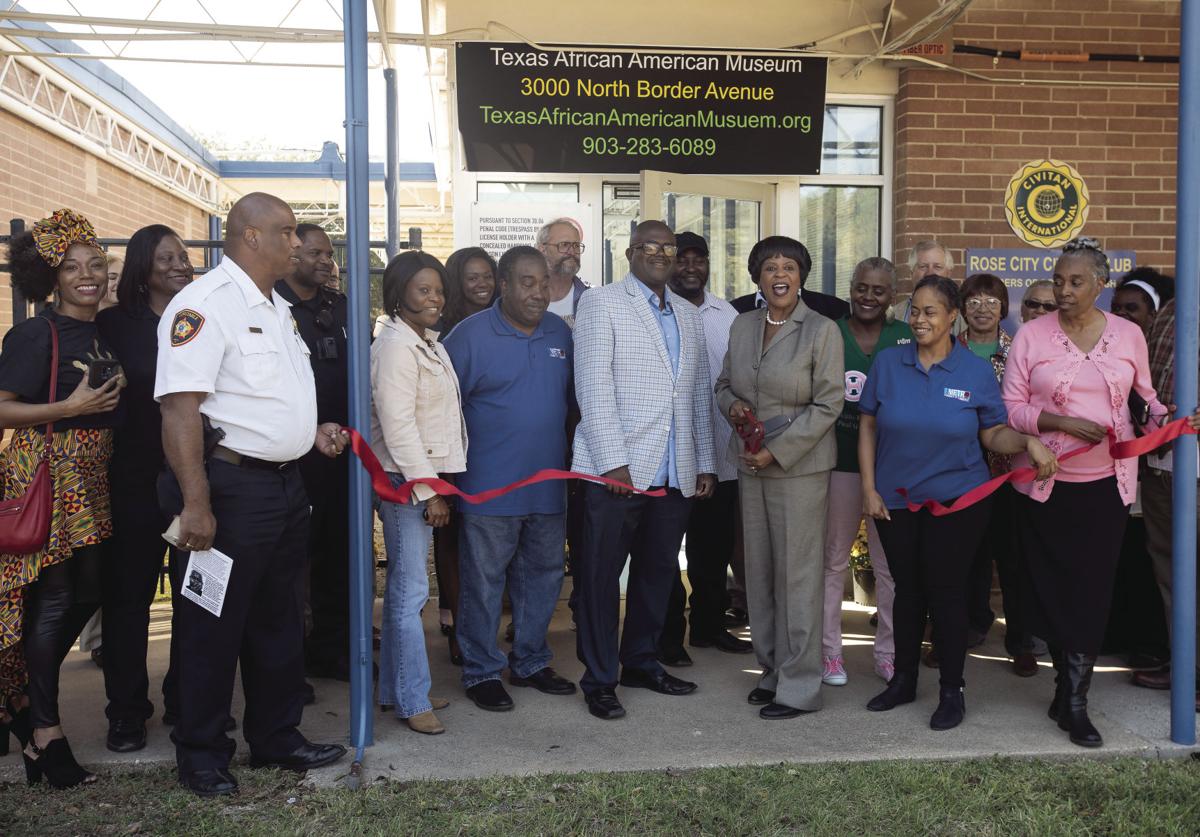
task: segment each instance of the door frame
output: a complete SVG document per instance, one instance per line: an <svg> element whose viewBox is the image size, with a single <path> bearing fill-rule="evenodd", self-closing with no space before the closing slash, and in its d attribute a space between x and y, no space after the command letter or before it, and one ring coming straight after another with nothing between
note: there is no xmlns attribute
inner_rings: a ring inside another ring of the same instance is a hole
<svg viewBox="0 0 1200 837"><path fill-rule="evenodd" d="M775 227L777 182L760 177L741 177L683 174L647 169L639 172L641 215L642 220L664 218L662 194L669 192L698 195L724 199L756 201L760 207L758 239L777 233Z"/></svg>

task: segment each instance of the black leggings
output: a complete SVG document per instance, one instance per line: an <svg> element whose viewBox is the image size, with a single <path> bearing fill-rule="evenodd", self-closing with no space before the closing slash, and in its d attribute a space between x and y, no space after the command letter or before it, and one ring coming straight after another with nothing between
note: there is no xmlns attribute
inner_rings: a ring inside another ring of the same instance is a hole
<svg viewBox="0 0 1200 837"><path fill-rule="evenodd" d="M58 705L60 667L66 656L78 638L83 628L99 606L101 595L101 546L93 545L75 549L73 555L64 561L42 569L37 579L25 589L23 643L29 678L29 693L32 724L34 728L54 727L60 724Z"/></svg>
<svg viewBox="0 0 1200 837"><path fill-rule="evenodd" d="M893 614L896 671L917 676L920 652L927 612L932 616L934 641L938 650L940 683L943 687L956 688L964 685L963 672L966 653L968 577L974 555L983 536L991 514L991 498L953 514L935 518L929 511L890 510L891 521L877 520L876 525L896 587Z"/></svg>

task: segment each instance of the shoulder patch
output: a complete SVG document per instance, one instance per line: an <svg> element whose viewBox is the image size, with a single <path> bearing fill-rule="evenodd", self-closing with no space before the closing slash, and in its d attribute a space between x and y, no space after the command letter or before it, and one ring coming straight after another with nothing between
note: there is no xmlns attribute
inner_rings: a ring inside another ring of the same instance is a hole
<svg viewBox="0 0 1200 837"><path fill-rule="evenodd" d="M175 315L171 329L171 347L177 347L185 345L195 338L203 326L205 319L201 314L191 309L182 309Z"/></svg>

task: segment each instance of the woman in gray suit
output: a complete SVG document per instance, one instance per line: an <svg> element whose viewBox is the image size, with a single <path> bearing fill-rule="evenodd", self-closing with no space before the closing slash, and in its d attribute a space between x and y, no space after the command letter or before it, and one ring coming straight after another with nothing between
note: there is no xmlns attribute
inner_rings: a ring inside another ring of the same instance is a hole
<svg viewBox="0 0 1200 837"><path fill-rule="evenodd" d="M843 344L836 324L806 307L799 294L811 268L811 256L799 241L775 235L757 243L749 256L749 268L766 306L735 318L723 367L715 389L721 411L736 428L746 424L750 413L764 424L765 442L757 453L742 452L740 439L733 437L730 454L739 458L739 486L743 517L747 592L753 645L764 674L747 698L765 719L789 718L821 708L823 573L823 545L829 475L837 460L833 427L843 405Z"/></svg>

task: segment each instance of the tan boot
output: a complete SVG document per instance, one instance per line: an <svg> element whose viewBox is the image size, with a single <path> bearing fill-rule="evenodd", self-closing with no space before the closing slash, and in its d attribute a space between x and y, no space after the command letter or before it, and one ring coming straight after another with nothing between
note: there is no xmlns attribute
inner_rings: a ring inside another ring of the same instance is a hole
<svg viewBox="0 0 1200 837"><path fill-rule="evenodd" d="M439 710L444 709L450 705L450 701L448 699L444 698L430 696L429 700L430 700L433 710Z"/></svg>
<svg viewBox="0 0 1200 837"><path fill-rule="evenodd" d="M433 735L444 733L445 729L434 713L433 711L427 711L406 719L408 726L414 731L422 734Z"/></svg>

